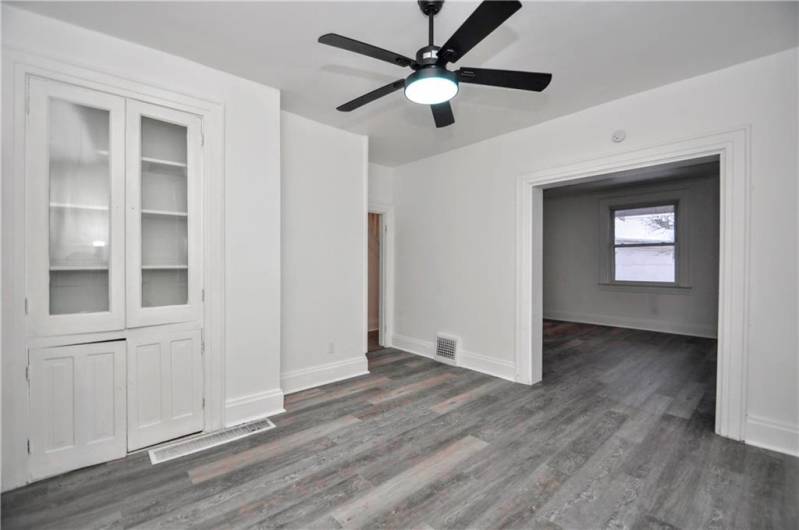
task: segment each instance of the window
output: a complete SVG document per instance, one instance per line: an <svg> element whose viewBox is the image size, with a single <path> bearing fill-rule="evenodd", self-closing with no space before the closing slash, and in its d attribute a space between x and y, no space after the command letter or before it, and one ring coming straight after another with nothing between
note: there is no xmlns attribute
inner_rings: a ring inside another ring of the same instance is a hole
<svg viewBox="0 0 799 530"><path fill-rule="evenodd" d="M677 203L671 203L639 207L611 208L612 243L611 255L612 269L612 282L639 282L673 284L677 282L677 256L676 243Z"/></svg>

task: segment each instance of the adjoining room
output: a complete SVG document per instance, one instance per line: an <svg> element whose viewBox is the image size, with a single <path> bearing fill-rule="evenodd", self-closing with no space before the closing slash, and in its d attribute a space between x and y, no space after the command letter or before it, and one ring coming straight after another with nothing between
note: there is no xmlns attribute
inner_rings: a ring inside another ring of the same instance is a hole
<svg viewBox="0 0 799 530"><path fill-rule="evenodd" d="M664 414L702 423L711 434L715 424L716 368L719 268L719 157L708 157L607 174L567 185L545 189L543 203L543 380L579 377L587 385L597 388L592 400L610 399L646 418L649 428L655 428Z"/></svg>

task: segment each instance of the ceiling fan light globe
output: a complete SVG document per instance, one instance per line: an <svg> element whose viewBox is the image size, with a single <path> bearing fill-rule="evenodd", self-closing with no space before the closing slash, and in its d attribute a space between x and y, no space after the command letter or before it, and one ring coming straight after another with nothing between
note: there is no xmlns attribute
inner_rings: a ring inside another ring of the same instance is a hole
<svg viewBox="0 0 799 530"><path fill-rule="evenodd" d="M458 84L454 73L441 68L430 68L417 71L406 79L404 92L407 99L415 103L427 105L432 105L442 103L448 101L457 95L458 91Z"/></svg>

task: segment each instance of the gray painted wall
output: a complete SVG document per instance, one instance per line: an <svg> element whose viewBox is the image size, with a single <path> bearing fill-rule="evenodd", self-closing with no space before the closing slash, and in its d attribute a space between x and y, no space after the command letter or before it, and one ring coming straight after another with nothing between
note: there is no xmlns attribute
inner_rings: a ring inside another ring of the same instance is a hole
<svg viewBox="0 0 799 530"><path fill-rule="evenodd" d="M567 193L562 189L545 192L544 209L544 282L543 306L545 318L619 326L693 335L715 337L717 329L718 295L719 185L717 173L701 177L623 186L604 190ZM683 288L617 286L600 283L600 255L606 251L600 228L600 201L672 191L683 190L686 202L683 214L677 219L687 227L687 254L689 276Z"/></svg>

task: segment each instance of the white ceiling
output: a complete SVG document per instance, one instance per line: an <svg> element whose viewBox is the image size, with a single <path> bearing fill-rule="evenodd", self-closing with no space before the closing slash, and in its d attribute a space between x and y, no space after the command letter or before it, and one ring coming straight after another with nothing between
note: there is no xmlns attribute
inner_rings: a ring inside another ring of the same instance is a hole
<svg viewBox="0 0 799 530"><path fill-rule="evenodd" d="M406 75L410 70L316 43L319 34L335 32L410 56L426 42L427 22L412 0L389 2L232 2L206 3L184 2L36 2L17 4L27 9L178 55L281 89L283 109L324 123L370 136L370 161L387 165L398 165L580 110L600 103L796 46L799 3L706 3L688 2L550 3L526 2L523 8L461 60L457 65L552 72L554 80L543 94L463 84L453 106L457 123L447 128L435 129L429 108L409 103L400 91L350 113L336 112L335 106ZM436 19L436 44L441 44L478 4L449 0Z"/></svg>

